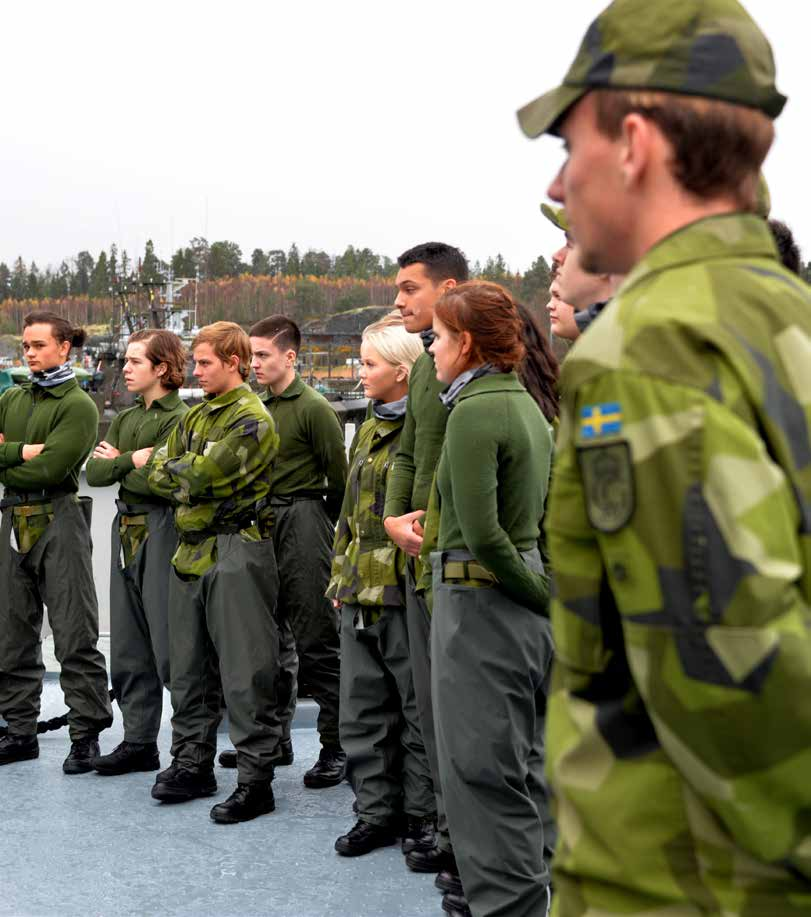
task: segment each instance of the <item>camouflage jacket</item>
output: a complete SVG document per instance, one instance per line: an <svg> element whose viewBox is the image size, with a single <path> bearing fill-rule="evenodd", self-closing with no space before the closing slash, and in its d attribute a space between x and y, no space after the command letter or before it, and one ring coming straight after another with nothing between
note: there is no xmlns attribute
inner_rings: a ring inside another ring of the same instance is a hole
<svg viewBox="0 0 811 917"><path fill-rule="evenodd" d="M811 545L811 293L804 283L781 267L765 221L753 216L729 215L699 221L660 241L629 274L618 295L571 351L562 373L563 411L547 524L557 594L551 606L556 657L547 721L547 770L556 798L560 840L555 860L556 915L617 914L634 915L795 915L811 913Z"/></svg>
<svg viewBox="0 0 811 917"><path fill-rule="evenodd" d="M268 494L272 462L278 450L279 440L273 422L260 400L245 383L227 393L206 399L183 416L173 430L167 443L152 455L149 486L153 492L175 503L175 523L181 541L172 562L180 574L200 576L217 562L217 541L213 529L254 517L256 503ZM254 523L242 528L243 537L255 540L260 536Z"/></svg>
<svg viewBox="0 0 811 917"><path fill-rule="evenodd" d="M403 585L405 566L405 556L388 537L382 524L387 478L398 449L403 420L383 420L373 417L361 425L350 452L349 473L333 548L332 575L327 592L328 597L358 605L379 607L404 604ZM379 617L379 611L370 615L371 621Z"/></svg>

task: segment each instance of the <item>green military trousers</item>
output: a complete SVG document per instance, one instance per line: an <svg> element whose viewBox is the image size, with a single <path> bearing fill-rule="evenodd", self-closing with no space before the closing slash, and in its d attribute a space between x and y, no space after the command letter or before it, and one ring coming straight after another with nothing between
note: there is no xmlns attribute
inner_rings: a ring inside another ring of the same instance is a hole
<svg viewBox="0 0 811 917"><path fill-rule="evenodd" d="M277 621L279 636L279 668L276 692L281 731L281 741L289 742L291 738L291 729L297 701L299 663L295 637L289 621L283 617L279 617L277 604Z"/></svg>
<svg viewBox="0 0 811 917"><path fill-rule="evenodd" d="M436 743L431 687L431 618L424 596L416 590L410 561L406 570L406 616L410 657L416 702L421 732L434 790L437 819L437 846L448 853L453 851L442 794Z"/></svg>
<svg viewBox="0 0 811 917"><path fill-rule="evenodd" d="M340 650L339 623L338 614L325 595L331 573L331 555L334 532L322 499L298 499L284 503L285 497L270 498L274 516L273 536L279 579L279 619L288 623L294 636L298 659L298 694L308 692L320 706L317 725L322 745L336 747L339 743ZM283 721L289 706L287 696L283 693L279 715ZM280 681L286 685L290 680L289 674Z"/></svg>
<svg viewBox="0 0 811 917"><path fill-rule="evenodd" d="M465 894L476 917L538 917L547 913L550 872L546 858L555 841L544 774L543 732L553 648L550 621L545 617L513 601L496 588L443 583L443 559L471 559L457 552L431 554L433 580L432 658L439 663L432 666L432 692L440 777L451 836ZM523 556L531 569L543 570L537 549Z"/></svg>
<svg viewBox="0 0 811 917"><path fill-rule="evenodd" d="M199 578L183 579L173 569L169 589L169 634L173 739L171 756L191 771L212 767L216 749L216 735L224 699L229 719L229 734L237 752L238 780L243 783L262 782L273 778L273 760L281 735L276 693L278 677L279 633L275 615L278 587L272 540L247 541L239 534L218 534L216 564Z"/></svg>
<svg viewBox="0 0 811 917"><path fill-rule="evenodd" d="M347 757L347 776L355 792L359 818L372 824L388 826L403 813L425 818L434 814L433 787L421 736L413 685L404 608L384 607L378 620L363 629L358 629L360 606L345 604L341 611L341 655L340 740Z"/></svg>
<svg viewBox="0 0 811 917"><path fill-rule="evenodd" d="M123 719L125 740L134 743L150 743L156 741L160 728L164 687L169 685L168 596L172 569L170 561L178 545L171 506L156 505L130 506L127 514L117 513L112 525L110 590L111 632L111 681ZM122 550L121 525L140 522L146 536L129 562Z"/></svg>
<svg viewBox="0 0 811 917"><path fill-rule="evenodd" d="M3 510L0 531L0 711L13 734L36 734L44 669L41 648L43 605L47 606L48 618L54 637L55 654L61 666L60 681L67 706L71 741L95 736L113 723L105 661L97 646L99 632L97 599L92 569L92 542L88 523L75 495L64 495L45 503L24 507L9 507ZM24 554L17 550L12 513L25 513L26 526L39 534L35 542Z"/></svg>

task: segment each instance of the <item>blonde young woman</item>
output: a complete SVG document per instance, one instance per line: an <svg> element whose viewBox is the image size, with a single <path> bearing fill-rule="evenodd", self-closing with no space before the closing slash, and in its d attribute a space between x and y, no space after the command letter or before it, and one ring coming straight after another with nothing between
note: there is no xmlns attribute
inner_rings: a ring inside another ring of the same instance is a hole
<svg viewBox="0 0 811 917"><path fill-rule="evenodd" d="M399 314L393 313L364 330L361 347L361 379L374 413L359 429L350 453L349 475L335 539L332 577L327 594L341 610L341 651L340 738L347 755L347 774L357 797L358 821L350 831L336 840L335 849L343 856L358 856L395 842L402 835L404 853L433 842L434 794L419 727L412 679L404 604L405 554L388 538L382 522L387 477L397 450L405 416L410 368L424 350L419 336L406 332Z"/></svg>

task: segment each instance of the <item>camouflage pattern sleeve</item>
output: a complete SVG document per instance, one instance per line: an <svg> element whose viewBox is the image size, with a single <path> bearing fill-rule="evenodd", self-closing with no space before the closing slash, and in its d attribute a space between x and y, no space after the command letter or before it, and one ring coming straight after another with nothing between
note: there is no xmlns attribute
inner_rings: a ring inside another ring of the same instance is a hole
<svg viewBox="0 0 811 917"><path fill-rule="evenodd" d="M347 549L352 539L351 518L354 512L355 504L352 485L352 481L347 477L333 544L331 572L331 577L326 593L328 598L336 598L340 584ZM360 430L355 434L350 450L348 463L351 468L354 459Z"/></svg>
<svg viewBox="0 0 811 917"><path fill-rule="evenodd" d="M183 493L170 473L166 470L167 463L172 459L182 454L183 434L183 419L172 429L165 443L154 451L148 464L148 485L152 493L165 499L176 502L189 502L188 496L184 501L178 499Z"/></svg>
<svg viewBox="0 0 811 917"><path fill-rule="evenodd" d="M383 518L391 516L398 517L407 513L412 509L412 495L416 470L414 455L416 435L416 427L411 398L408 398L405 420L400 437L399 448L388 480Z"/></svg>
<svg viewBox="0 0 811 917"><path fill-rule="evenodd" d="M149 485L157 492L163 492L163 477L172 482L171 499L178 503L225 499L233 494L237 483L244 478L250 479L268 466L278 448L278 440L270 417L260 418L251 415L236 418L223 438L206 444L202 454L188 452L163 459L161 450L160 466L154 461ZM153 477L157 481L160 491L153 486Z"/></svg>
<svg viewBox="0 0 811 917"><path fill-rule="evenodd" d="M621 786L630 806L649 812L644 839L624 839L657 881L678 883L675 848L682 831L701 838L700 856L722 873L760 875L769 863L811 877L811 708L804 700L811 689L811 642L808 605L801 592L804 564L800 512L792 483L765 447L754 422L698 388L630 370L616 370L583 383L564 414L547 529L555 563L556 595L552 612L558 662L550 705L553 755L549 768L558 796L562 845L557 862L565 873L570 855L583 866L605 840L575 829L574 814L588 805L591 825L609 828ZM595 719L586 720L584 702L611 679L615 711L604 697ZM665 759L679 772L686 786L668 801L664 787ZM591 748L589 762L568 758L566 749L583 748ZM669 886L655 889L664 901L680 893ZM736 914L733 887L724 908ZM668 815L655 824L657 807ZM622 690L622 670L632 679ZM627 783L633 761L634 785Z"/></svg>

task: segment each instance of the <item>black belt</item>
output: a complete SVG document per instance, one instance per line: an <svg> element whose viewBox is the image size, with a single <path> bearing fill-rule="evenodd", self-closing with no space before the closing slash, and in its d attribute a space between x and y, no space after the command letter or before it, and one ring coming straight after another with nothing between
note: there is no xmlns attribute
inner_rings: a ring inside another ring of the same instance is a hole
<svg viewBox="0 0 811 917"><path fill-rule="evenodd" d="M273 495L267 498L267 504L273 506L288 506L297 502L308 501L312 502L317 501L323 502L323 495L317 494L294 494L292 495Z"/></svg>
<svg viewBox="0 0 811 917"><path fill-rule="evenodd" d="M243 529L250 527L254 522L254 518L252 515L227 523L221 523L210 527L204 530L192 532L182 532L178 529L178 536L181 541L187 544L194 545L198 545L206 540L219 534L237 534Z"/></svg>
<svg viewBox="0 0 811 917"><path fill-rule="evenodd" d="M55 499L66 496L75 495L75 491L63 489L47 490L42 490L23 492L18 492L6 491L0 503L0 510L10 507L16 506L35 505L39 503L51 502Z"/></svg>
<svg viewBox="0 0 811 917"><path fill-rule="evenodd" d="M129 504L120 499L116 499L115 503L118 512L122 515L138 515L165 508L169 504L153 503L149 503Z"/></svg>

